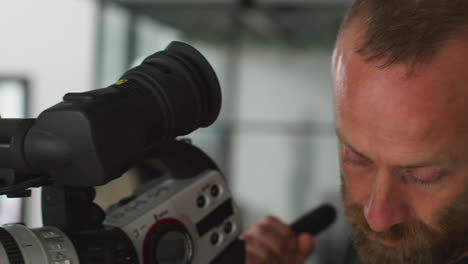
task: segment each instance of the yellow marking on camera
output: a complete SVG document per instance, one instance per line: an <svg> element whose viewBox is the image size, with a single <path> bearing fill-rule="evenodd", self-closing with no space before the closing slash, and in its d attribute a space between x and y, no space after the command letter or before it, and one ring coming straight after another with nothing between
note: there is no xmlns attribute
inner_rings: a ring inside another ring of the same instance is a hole
<svg viewBox="0 0 468 264"><path fill-rule="evenodd" d="M129 80L125 79L122 79L118 81L114 84L117 85L121 85L127 82Z"/></svg>

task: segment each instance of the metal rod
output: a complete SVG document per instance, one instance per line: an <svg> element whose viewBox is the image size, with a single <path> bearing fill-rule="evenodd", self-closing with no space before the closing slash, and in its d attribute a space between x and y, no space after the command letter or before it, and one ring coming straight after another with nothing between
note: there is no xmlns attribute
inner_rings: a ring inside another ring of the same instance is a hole
<svg viewBox="0 0 468 264"><path fill-rule="evenodd" d="M15 135L17 131L18 126L23 119L0 119L0 168L11 168L12 164L12 155L10 146L12 139Z"/></svg>

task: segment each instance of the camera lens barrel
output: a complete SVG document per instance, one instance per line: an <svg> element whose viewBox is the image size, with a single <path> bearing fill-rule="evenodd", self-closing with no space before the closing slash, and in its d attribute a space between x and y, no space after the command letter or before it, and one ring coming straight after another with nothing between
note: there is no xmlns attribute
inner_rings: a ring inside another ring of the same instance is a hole
<svg viewBox="0 0 468 264"><path fill-rule="evenodd" d="M78 263L78 256L72 243L68 237L63 232L56 228L52 227L47 227L35 229L30 229L22 225L8 225L0 228L0 259L2 264L6 261L9 261L4 264L29 264L72 263Z"/></svg>
<svg viewBox="0 0 468 264"><path fill-rule="evenodd" d="M134 264L138 263L137 255L132 243L126 234L121 230L117 228L105 228L98 230L67 234L54 227L46 227L34 229L30 229L22 225L13 224L4 226L0 230L0 263L5 264L49 264L53 263L62 264L72 263L93 264L102 264L106 263L121 264Z"/></svg>

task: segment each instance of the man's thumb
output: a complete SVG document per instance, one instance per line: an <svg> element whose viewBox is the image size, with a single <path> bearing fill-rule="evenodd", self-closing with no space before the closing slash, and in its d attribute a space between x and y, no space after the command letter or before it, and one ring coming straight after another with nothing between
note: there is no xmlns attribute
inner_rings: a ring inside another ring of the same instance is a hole
<svg viewBox="0 0 468 264"><path fill-rule="evenodd" d="M298 237L298 249L300 253L304 260L306 258L313 252L315 244L314 242L314 238L310 234L306 233L300 233Z"/></svg>

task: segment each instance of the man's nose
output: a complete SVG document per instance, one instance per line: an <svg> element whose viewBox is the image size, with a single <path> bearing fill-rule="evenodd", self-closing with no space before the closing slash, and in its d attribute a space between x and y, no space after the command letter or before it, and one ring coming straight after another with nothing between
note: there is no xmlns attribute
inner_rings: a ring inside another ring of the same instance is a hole
<svg viewBox="0 0 468 264"><path fill-rule="evenodd" d="M364 207L364 214L371 229L376 232L381 232L386 230L395 225L406 221L408 214L407 206L404 201L404 194L400 189L400 184L390 172L382 171L377 173L370 195L366 204Z"/></svg>

